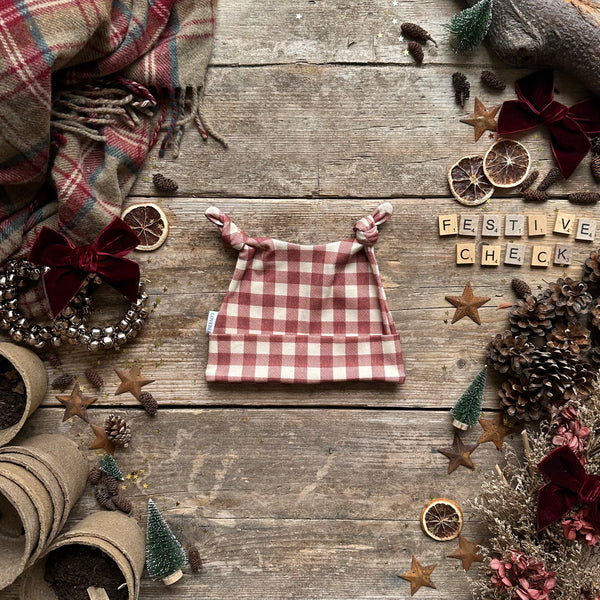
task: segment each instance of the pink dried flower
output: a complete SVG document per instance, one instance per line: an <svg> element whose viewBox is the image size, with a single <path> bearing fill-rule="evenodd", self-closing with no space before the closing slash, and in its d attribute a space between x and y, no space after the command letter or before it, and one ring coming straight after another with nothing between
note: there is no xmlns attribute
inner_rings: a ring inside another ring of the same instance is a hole
<svg viewBox="0 0 600 600"><path fill-rule="evenodd" d="M581 463L585 464L585 457L583 456L586 446L586 439L590 434L590 429L582 425L578 418L577 409L570 405L559 414L559 423L552 441L555 446L568 446L578 457Z"/></svg>
<svg viewBox="0 0 600 600"><path fill-rule="evenodd" d="M492 584L502 592L510 589L510 598L517 598L521 600L549 600L550 593L556 584L556 576L554 572L546 570L543 563L516 550L509 550L508 557L494 558L490 561L490 568L492 572L490 576Z"/></svg>
<svg viewBox="0 0 600 600"><path fill-rule="evenodd" d="M596 546L600 541L600 531L589 521L589 510L587 506L578 511L568 519L564 520L561 524L565 536L568 540L573 541L578 540L584 542L589 546Z"/></svg>

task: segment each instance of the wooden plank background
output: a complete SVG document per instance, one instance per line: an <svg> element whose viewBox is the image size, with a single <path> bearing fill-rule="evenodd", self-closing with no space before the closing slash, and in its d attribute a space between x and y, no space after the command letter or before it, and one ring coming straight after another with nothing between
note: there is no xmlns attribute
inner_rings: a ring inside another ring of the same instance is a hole
<svg viewBox="0 0 600 600"><path fill-rule="evenodd" d="M434 496L454 497L466 510L466 536L476 538L482 526L471 519L467 501L477 493L483 476L502 458L491 443L475 451L476 470L447 474L447 461L435 449L451 444L453 432L447 412L482 365L487 339L504 328L507 313L496 306L514 298L508 285L514 275L539 286L565 272L579 275L581 263L594 245L573 241L574 265L568 269L456 267L454 257L456 238L438 238L438 213L546 214L551 225L557 209L597 219L597 209L573 207L564 199L566 192L595 189L587 158L568 183L552 187L553 200L542 206L527 205L512 192L493 197L488 207L467 209L451 199L446 178L448 167L466 153L484 152L492 141L487 134L474 143L472 129L458 120L472 110L473 96L492 106L514 96L512 82L524 73L497 62L485 48L459 58L451 52L443 26L463 4L450 0L341 0L337 1L220 0L215 48L207 79L205 113L213 125L229 142L229 150L189 129L177 162L153 152L126 202L133 203L151 198L162 205L170 220L170 237L156 253L137 253L155 308L147 326L133 345L113 354L94 355L70 348L60 352L65 370L83 379L83 369L93 365L106 380L105 392L90 415L99 424L113 410L132 420L133 443L117 457L124 471L138 475L126 484L138 518L143 522L147 497L155 497L184 544L197 543L206 562L201 576L189 576L169 589L144 579L141 597L225 600L409 598L410 586L396 575L409 569L412 553L425 564L440 563L432 576L439 590L421 589L416 597L455 600L470 597L469 585L458 561L445 558L457 545L436 543L422 535L418 521L421 508ZM236 252L224 245L203 214L208 205L217 204L248 232L312 244L350 236L354 222L386 199L394 203L395 215L382 229L376 252L393 316L402 339L408 381L402 386L360 383L303 386L206 384L204 376L207 348L205 326L208 310L218 310L234 267ZM114 395L118 380L112 368L138 364L156 382L147 388L162 403L158 416L151 420L132 398ZM93 438L80 421L63 423L52 389L24 433L61 431L86 448ZM467 280L472 282L475 294L492 297L481 310L482 326L465 319L451 326L453 307L443 299L446 294L460 295ZM431 32L440 48L427 44L424 66L416 67L398 37L402 21L419 22ZM543 175L553 164L544 131L521 136ZM453 100L451 74L460 68L472 83L472 97L464 111ZM558 98L567 105L586 97L581 86L559 73L557 81ZM481 88L478 79L481 68L493 68L510 83L500 95ZM180 189L174 197L157 197L150 178L157 171L176 178ZM76 521L97 508L89 487L72 515ZM486 411L495 410L497 381L491 375L486 392ZM15 600L16 586L0 593L1 600ZM541 243L559 244L563 239L550 233ZM481 433L476 429L465 436L474 441ZM92 465L98 455L87 451Z"/></svg>

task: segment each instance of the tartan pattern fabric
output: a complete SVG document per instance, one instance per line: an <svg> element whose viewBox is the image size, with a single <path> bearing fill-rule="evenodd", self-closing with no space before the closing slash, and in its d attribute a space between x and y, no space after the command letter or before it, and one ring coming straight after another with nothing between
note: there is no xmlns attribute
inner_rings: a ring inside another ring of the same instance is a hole
<svg viewBox="0 0 600 600"><path fill-rule="evenodd" d="M240 252L228 292L219 310L213 331L209 335L209 350L206 377L208 381L312 383L331 381L372 380L403 383L405 377L399 339L389 309L372 246L377 241L378 227L392 215L392 206L385 202L372 214L360 220L355 226L356 238L321 245L302 245L265 237L249 237L215 206L206 211L207 218L219 228L224 241Z"/></svg>
<svg viewBox="0 0 600 600"><path fill-rule="evenodd" d="M122 203L159 134L157 119L168 127L161 149L181 136L185 124L195 122L201 129L200 96L213 43L215 0L1 0L0 5L0 264L10 257L25 257L44 224L61 232L77 245L88 243L120 212ZM172 110L170 121L164 119L168 107Z"/></svg>

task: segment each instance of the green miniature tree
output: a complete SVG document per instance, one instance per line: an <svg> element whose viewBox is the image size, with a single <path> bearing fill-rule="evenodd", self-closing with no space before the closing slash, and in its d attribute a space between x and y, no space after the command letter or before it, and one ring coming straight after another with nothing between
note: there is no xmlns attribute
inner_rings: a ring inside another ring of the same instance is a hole
<svg viewBox="0 0 600 600"><path fill-rule="evenodd" d="M109 476L111 476L120 481L123 481L124 479L123 475L116 462L113 456L107 453L101 459L99 467L102 472Z"/></svg>
<svg viewBox="0 0 600 600"><path fill-rule="evenodd" d="M146 564L149 575L154 580L162 580L165 585L170 585L178 580L182 575L181 569L186 565L186 557L183 549L153 501L149 498L148 505L148 511L146 545Z"/></svg>
<svg viewBox="0 0 600 600"><path fill-rule="evenodd" d="M457 53L464 53L478 46L484 39L489 29L492 18L492 12L493 0L480 0L477 4L454 15L447 27L447 29L456 37L456 44L455 49Z"/></svg>
<svg viewBox="0 0 600 600"><path fill-rule="evenodd" d="M477 423L480 417L482 408L484 390L486 381L487 367L482 368L468 388L458 400L455 405L451 410L451 413L454 418L453 423L454 427L465 430Z"/></svg>

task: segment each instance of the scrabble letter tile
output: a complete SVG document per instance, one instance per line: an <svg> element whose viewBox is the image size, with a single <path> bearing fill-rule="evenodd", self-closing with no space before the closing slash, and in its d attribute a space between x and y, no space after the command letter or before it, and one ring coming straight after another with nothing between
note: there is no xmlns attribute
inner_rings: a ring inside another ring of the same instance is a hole
<svg viewBox="0 0 600 600"><path fill-rule="evenodd" d="M520 237L524 235L524 215L506 215L505 220L505 237Z"/></svg>
<svg viewBox="0 0 600 600"><path fill-rule="evenodd" d="M575 220L574 215L559 212L556 214L556 218L555 225L553 231L555 233L567 235L570 235L573 231Z"/></svg>
<svg viewBox="0 0 600 600"><path fill-rule="evenodd" d="M533 246L533 250L532 257L531 266L538 267L547 267L550 265L552 248L548 246Z"/></svg>
<svg viewBox="0 0 600 600"><path fill-rule="evenodd" d="M497 245L483 245L481 249L481 266L498 266L500 263L501 246Z"/></svg>
<svg viewBox="0 0 600 600"><path fill-rule="evenodd" d="M515 244L509 243L507 246L505 255L504 264L509 265L521 266L525 263L525 259L526 245L522 244Z"/></svg>
<svg viewBox="0 0 600 600"><path fill-rule="evenodd" d="M547 219L546 215L530 215L528 218L528 234L530 237L537 236L544 236L546 233L547 223Z"/></svg>
<svg viewBox="0 0 600 600"><path fill-rule="evenodd" d="M576 236L576 240L588 241L592 241L595 239L596 227L596 221L592 219L579 218Z"/></svg>
<svg viewBox="0 0 600 600"><path fill-rule="evenodd" d="M571 264L572 258L572 247L567 245L560 244L556 244L555 249L554 264L557 265L567 266Z"/></svg>
<svg viewBox="0 0 600 600"><path fill-rule="evenodd" d="M477 236L477 231L479 216L477 215L462 215L460 220L459 235L464 236Z"/></svg>
<svg viewBox="0 0 600 600"><path fill-rule="evenodd" d="M439 235L442 236L455 235L458 233L457 214L450 214L446 215L438 215Z"/></svg>
<svg viewBox="0 0 600 600"><path fill-rule="evenodd" d="M502 219L500 215L484 215L483 222L482 237L498 237L502 234L500 232L501 224L501 219Z"/></svg>
<svg viewBox="0 0 600 600"><path fill-rule="evenodd" d="M475 264L475 243L458 243L456 246L456 264Z"/></svg>

